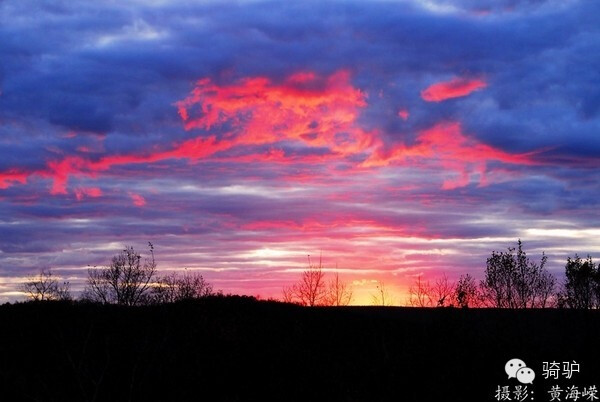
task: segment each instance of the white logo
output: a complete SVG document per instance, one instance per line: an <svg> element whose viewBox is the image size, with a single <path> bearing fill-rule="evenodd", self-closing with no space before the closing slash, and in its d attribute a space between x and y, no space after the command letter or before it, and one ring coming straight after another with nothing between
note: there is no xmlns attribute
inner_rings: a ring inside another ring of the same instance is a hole
<svg viewBox="0 0 600 402"><path fill-rule="evenodd" d="M519 382L523 384L531 384L535 377L535 373L532 369L527 367L523 367L517 371L516 376Z"/></svg>
<svg viewBox="0 0 600 402"><path fill-rule="evenodd" d="M510 359L505 365L505 371L509 378L515 378L523 384L531 384L535 377L535 372L531 368L527 367L524 361L519 359Z"/></svg>

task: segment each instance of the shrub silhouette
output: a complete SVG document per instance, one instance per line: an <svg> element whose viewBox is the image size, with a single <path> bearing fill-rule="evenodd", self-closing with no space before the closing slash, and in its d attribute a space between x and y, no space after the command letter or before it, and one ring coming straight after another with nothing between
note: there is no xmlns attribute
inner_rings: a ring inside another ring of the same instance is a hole
<svg viewBox="0 0 600 402"><path fill-rule="evenodd" d="M186 300L198 299L210 296L214 294L212 285L205 280L202 275L195 273L190 273L186 271L182 276L175 274L168 275L158 278L157 283L152 287L151 298L153 303L171 303Z"/></svg>
<svg viewBox="0 0 600 402"><path fill-rule="evenodd" d="M82 296L86 300L108 304L115 304L132 306L148 303L151 283L156 271L156 263L154 257L154 246L149 242L150 259L143 262L140 254L135 251L133 247L128 246L113 258L109 266L102 268L89 268L88 273L88 284Z"/></svg>
<svg viewBox="0 0 600 402"><path fill-rule="evenodd" d="M22 285L22 289L30 300L38 301L53 300L71 300L70 287L69 281L59 284L58 280L54 277L50 269L46 270L42 269L37 276L31 277Z"/></svg>
<svg viewBox="0 0 600 402"><path fill-rule="evenodd" d="M456 284L454 298L458 307L466 308L473 307L479 307L481 299L477 284L473 277L469 274L461 275L461 276Z"/></svg>
<svg viewBox="0 0 600 402"><path fill-rule="evenodd" d="M486 303L492 307L505 308L521 308L546 307L553 294L556 280L545 268L547 257L543 254L539 264L530 260L523 249L521 240L519 238L517 248L509 247L508 251L502 252L493 251L491 257L487 259L485 278L481 283L481 287Z"/></svg>
<svg viewBox="0 0 600 402"><path fill-rule="evenodd" d="M559 297L559 302L561 306L572 308L585 309L600 308L600 273L597 266L589 255L584 261L576 254L574 258L568 257L565 269L565 281L563 285L563 289Z"/></svg>

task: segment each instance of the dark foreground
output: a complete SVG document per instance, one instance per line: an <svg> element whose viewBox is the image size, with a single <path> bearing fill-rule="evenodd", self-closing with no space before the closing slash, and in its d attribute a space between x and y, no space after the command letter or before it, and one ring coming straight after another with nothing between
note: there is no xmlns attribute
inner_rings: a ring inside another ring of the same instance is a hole
<svg viewBox="0 0 600 402"><path fill-rule="evenodd" d="M516 357L524 360L538 375L532 385L528 385L528 400L550 401L548 390L554 385L600 388L600 311L538 310L522 311L356 307L340 308L308 308L236 297L219 297L191 303L133 308L79 304L35 303L0 306L0 401L305 401L495 401L497 386L508 386L512 392L520 382L508 378L503 369L506 361ZM573 362L580 364L580 372L556 381L543 378L543 362Z"/></svg>

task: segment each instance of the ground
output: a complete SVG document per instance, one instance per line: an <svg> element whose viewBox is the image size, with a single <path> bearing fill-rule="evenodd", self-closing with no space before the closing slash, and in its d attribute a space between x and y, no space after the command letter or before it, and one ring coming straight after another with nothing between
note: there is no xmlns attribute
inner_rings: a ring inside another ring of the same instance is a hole
<svg viewBox="0 0 600 402"><path fill-rule="evenodd" d="M508 386L511 393L521 384L515 379L508 379L503 366L509 359L520 358L536 372L536 379L528 387L528 400L549 401L551 385L587 387L600 386L600 351L597 346L600 329L600 311L542 310L511 310L436 308L428 309L385 307L306 308L282 303L257 301L247 297L216 297L194 302L130 308L76 303L26 303L0 306L0 383L3 400L12 401L266 401L428 401L495 401L498 387ZM568 380L562 371L558 380L544 378L543 362L578 362L579 370Z"/></svg>

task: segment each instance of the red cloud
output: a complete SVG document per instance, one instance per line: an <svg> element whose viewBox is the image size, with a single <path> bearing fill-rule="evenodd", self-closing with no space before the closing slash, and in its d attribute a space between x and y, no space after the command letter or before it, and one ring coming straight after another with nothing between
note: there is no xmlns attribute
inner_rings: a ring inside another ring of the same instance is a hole
<svg viewBox="0 0 600 402"><path fill-rule="evenodd" d="M20 183L22 184L26 183L28 178L31 173L26 172L22 172L14 169L10 169L4 172L0 172L0 189L4 189L10 187L15 183Z"/></svg>
<svg viewBox="0 0 600 402"><path fill-rule="evenodd" d="M81 173L84 168L88 165L88 161L80 157L74 156L68 156L59 161L50 161L47 165L47 170L38 173L45 177L51 177L53 180L53 184L50 193L53 194L66 194L67 190L66 188L69 175Z"/></svg>
<svg viewBox="0 0 600 402"><path fill-rule="evenodd" d="M486 162L490 160L516 164L530 163L529 155L512 155L480 143L462 133L459 123L439 124L419 134L416 145L411 146L399 145L386 150L376 131L364 131L357 122L360 112L366 105L366 95L351 84L348 72L341 71L326 77L310 72L297 73L278 83L263 77L248 78L231 85L219 85L206 78L198 81L191 95L175 104L187 130L202 129L203 134L162 150L154 148L151 152L104 156L96 160L88 156L68 156L47 163L46 167L38 171L24 172L13 170L0 173L0 188L6 188L18 182L25 183L30 176L35 174L52 180L51 194L66 194L69 177L79 175L94 176L115 166L152 163L168 159L204 160L208 158L226 161L277 163L316 163L342 158L352 165L348 156L372 155L362 163L362 168L402 163L408 160L421 164L438 163L450 171L459 172L459 178L444 182L445 189L469 184L471 171L479 172L481 184L485 183ZM478 80L456 79L433 85L422 92L423 99L436 101L464 95L486 86L485 82ZM273 151L281 141L296 143L305 147L326 149L330 152L317 155L287 155L282 151ZM272 145L271 151L263 155L242 152L234 156L227 155L226 151L240 147L265 146ZM145 202L142 196L130 195L136 205L143 206ZM403 109L397 113L403 120L409 117L408 111ZM93 196L80 191L75 197ZM305 173L299 170L298 179L305 177Z"/></svg>
<svg viewBox="0 0 600 402"><path fill-rule="evenodd" d="M187 159L193 161L210 157L219 152L241 146L274 144L281 141L294 141L309 147L323 147L340 156L364 152L379 144L375 132L366 132L355 123L361 108L366 106L366 95L351 85L349 73L341 71L324 78L311 72L296 73L277 85L267 78L259 77L245 79L233 85L221 86L206 78L198 81L190 96L176 104L186 130L199 129L205 132L202 136L190 139L163 151L117 155L108 155L95 160L81 156L67 156L62 159L48 162L45 169L29 172L18 172L11 170L0 174L0 188L6 188L17 182L24 183L28 177L35 174L53 180L50 194L66 194L69 177L76 175L91 176L119 165L151 163L168 159ZM271 161L274 157L281 161L285 155L280 153L255 160ZM226 126L229 131L219 139L211 132L217 127L221 133Z"/></svg>
<svg viewBox="0 0 600 402"><path fill-rule="evenodd" d="M312 147L326 147L342 155L365 151L375 143L374 133L365 132L355 122L361 108L366 106L365 95L351 85L349 74L343 70L328 77L320 77L313 73L306 72L293 75L280 84L276 84L267 78L262 77L246 79L234 85L220 86L207 79L200 80L189 97L177 103L178 111L183 120L187 130L198 129L209 131L218 127L232 127L228 137L233 139L228 146L269 144L281 141L296 141Z"/></svg>
<svg viewBox="0 0 600 402"><path fill-rule="evenodd" d="M459 122L447 122L438 124L427 130L420 132L414 146L398 145L388 150L380 149L362 164L366 167L383 166L393 164L438 165L459 176L445 180L441 188L450 189L467 185L471 180L471 173L479 173L479 184L483 185L487 183L485 178L487 162L494 161L510 164L531 165L535 164L531 153L523 154L511 154L482 143L464 134Z"/></svg>
<svg viewBox="0 0 600 402"><path fill-rule="evenodd" d="M421 92L422 99L429 102L440 102L448 99L466 96L475 91L482 88L486 88L487 84L485 81L478 79L471 79L455 78L450 81L440 82L430 86Z"/></svg>

